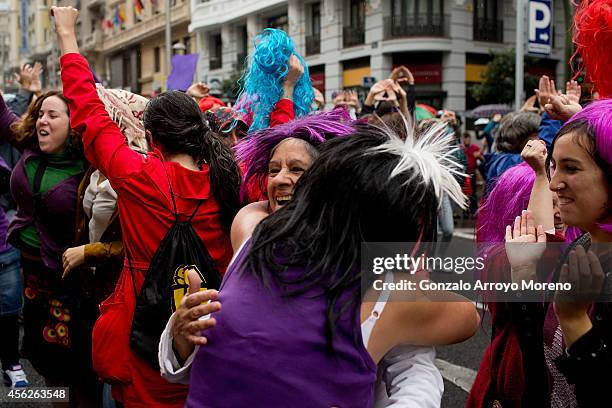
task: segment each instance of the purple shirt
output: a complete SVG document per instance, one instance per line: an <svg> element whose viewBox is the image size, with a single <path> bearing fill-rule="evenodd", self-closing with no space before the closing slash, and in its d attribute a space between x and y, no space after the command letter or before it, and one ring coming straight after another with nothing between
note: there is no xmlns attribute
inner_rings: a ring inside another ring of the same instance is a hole
<svg viewBox="0 0 612 408"><path fill-rule="evenodd" d="M8 218L3 208L0 205L0 253L6 251L11 248L7 241L7 232L9 224ZM8 172L10 175L11 169L2 157L0 157L0 172Z"/></svg>
<svg viewBox="0 0 612 408"><path fill-rule="evenodd" d="M206 333L208 344L200 348L192 366L189 393L185 407L249 407L253 406L278 407L372 407L377 368L362 343L359 315L350 306L335 325L337 329L333 344L336 355L332 356L326 349L325 324L327 299L314 289L298 297L282 297L280 290L273 283L271 289L267 289L247 271L243 271L250 246L247 242L226 273L220 291L221 311L215 314L217 325ZM303 268L288 268L288 274L304 274ZM346 300L351 293L345 293L340 301Z"/></svg>
<svg viewBox="0 0 612 408"><path fill-rule="evenodd" d="M9 242L15 246L19 247L19 233L26 226L34 223L40 239L40 255L45 266L52 269L62 269L61 256L64 250L71 246L74 240L74 230L76 215L77 193L78 186L82 178L83 173L70 177L53 186L46 192L41 195L41 204L39 208L34 208L32 188L29 182L25 167L25 162L39 154L31 149L26 149L13 171L11 179L11 193L18 207L17 212L10 225L8 235Z"/></svg>

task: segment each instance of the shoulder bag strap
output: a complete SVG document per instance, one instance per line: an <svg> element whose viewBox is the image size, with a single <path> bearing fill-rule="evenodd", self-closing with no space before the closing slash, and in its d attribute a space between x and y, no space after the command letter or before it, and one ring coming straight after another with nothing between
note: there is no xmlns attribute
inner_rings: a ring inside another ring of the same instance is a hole
<svg viewBox="0 0 612 408"><path fill-rule="evenodd" d="M41 204L42 203L40 189L42 183L42 179L47 167L47 163L45 159L41 157L35 173L32 186L32 196L34 212L34 218L40 217L42 213Z"/></svg>
<svg viewBox="0 0 612 408"><path fill-rule="evenodd" d="M34 176L32 190L33 194L40 194L40 189L43 177L47 167L47 162L41 157Z"/></svg>

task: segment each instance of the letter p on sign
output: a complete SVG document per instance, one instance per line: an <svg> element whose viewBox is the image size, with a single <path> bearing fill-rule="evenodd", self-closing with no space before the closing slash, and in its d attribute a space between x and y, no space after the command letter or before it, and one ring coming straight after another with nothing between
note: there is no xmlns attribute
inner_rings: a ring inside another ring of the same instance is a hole
<svg viewBox="0 0 612 408"><path fill-rule="evenodd" d="M528 52L547 55L551 53L552 43L552 13L551 2L548 0L531 0L529 3L529 12L528 16L529 20L528 45Z"/></svg>

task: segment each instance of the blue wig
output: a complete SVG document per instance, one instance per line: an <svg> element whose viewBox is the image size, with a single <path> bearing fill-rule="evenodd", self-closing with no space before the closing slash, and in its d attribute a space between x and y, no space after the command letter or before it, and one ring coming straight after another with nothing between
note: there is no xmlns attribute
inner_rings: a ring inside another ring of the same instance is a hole
<svg viewBox="0 0 612 408"><path fill-rule="evenodd" d="M293 102L296 117L304 116L311 111L314 94L307 64L296 51L292 39L282 30L267 28L254 39L254 52L249 57L249 63L239 82L241 89L238 99L237 109L253 116L249 132L265 129L269 126L270 115L283 93L283 83L288 71L288 60L294 53L299 59L304 68L304 73L294 87Z"/></svg>

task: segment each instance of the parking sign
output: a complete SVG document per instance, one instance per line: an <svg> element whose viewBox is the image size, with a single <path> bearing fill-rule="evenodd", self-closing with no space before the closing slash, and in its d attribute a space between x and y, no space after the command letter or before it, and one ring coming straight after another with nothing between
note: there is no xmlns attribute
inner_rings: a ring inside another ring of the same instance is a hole
<svg viewBox="0 0 612 408"><path fill-rule="evenodd" d="M534 54L549 55L552 49L552 21L553 16L552 9L552 0L530 0L528 17L529 21L528 32L528 40L527 51Z"/></svg>

